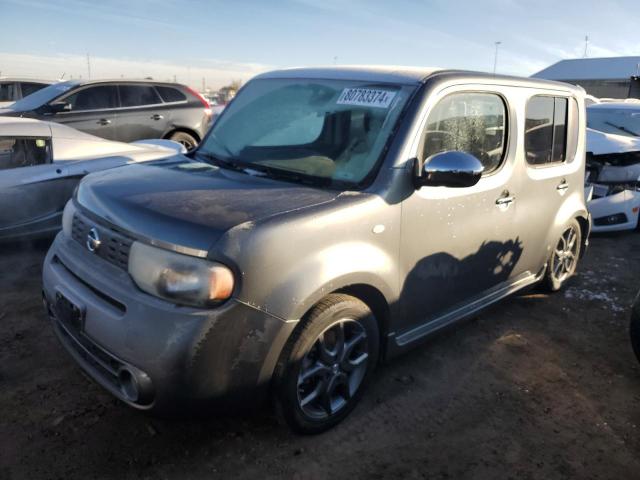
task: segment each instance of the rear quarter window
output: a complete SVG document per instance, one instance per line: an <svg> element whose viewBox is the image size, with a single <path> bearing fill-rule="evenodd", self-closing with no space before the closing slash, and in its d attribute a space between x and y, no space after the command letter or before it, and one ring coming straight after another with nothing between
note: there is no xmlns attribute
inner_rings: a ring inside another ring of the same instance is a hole
<svg viewBox="0 0 640 480"><path fill-rule="evenodd" d="M565 162L567 158L568 128L570 116L570 108L573 108L575 101L569 103L569 99L565 97L559 97L538 95L529 99L526 107L525 130L525 153L527 162L531 165L540 166Z"/></svg>
<svg viewBox="0 0 640 480"><path fill-rule="evenodd" d="M156 89L164 102L168 103L185 101L187 99L186 95L176 88L163 86L156 86Z"/></svg>
<svg viewBox="0 0 640 480"><path fill-rule="evenodd" d="M21 84L21 89L22 97L25 97L47 86L47 84L27 82L25 82Z"/></svg>
<svg viewBox="0 0 640 480"><path fill-rule="evenodd" d="M152 85L119 85L121 107L134 107L148 105L160 104L161 101L155 89Z"/></svg>

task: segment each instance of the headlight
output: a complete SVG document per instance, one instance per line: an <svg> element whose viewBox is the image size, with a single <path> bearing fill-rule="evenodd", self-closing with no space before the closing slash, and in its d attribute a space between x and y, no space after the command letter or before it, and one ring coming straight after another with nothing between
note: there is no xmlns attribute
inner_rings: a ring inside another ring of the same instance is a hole
<svg viewBox="0 0 640 480"><path fill-rule="evenodd" d="M198 258L180 254L149 246L138 242L133 242L130 252L128 267L129 272L134 281L140 289L148 293L171 301L175 303L201 307L211 306L229 298L233 292L234 280L232 271L223 265Z"/></svg>
<svg viewBox="0 0 640 480"><path fill-rule="evenodd" d="M69 200L66 205L63 211L62 222L62 230L66 236L71 237L72 235L72 230L73 218L76 210L73 205L73 201Z"/></svg>

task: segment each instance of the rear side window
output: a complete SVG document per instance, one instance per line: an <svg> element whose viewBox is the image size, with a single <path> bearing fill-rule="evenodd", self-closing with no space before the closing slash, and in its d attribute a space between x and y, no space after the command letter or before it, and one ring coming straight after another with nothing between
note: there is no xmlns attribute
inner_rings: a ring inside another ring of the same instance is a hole
<svg viewBox="0 0 640 480"><path fill-rule="evenodd" d="M13 101L17 100L16 91L16 85L13 83L2 83L0 86L0 101L4 102Z"/></svg>
<svg viewBox="0 0 640 480"><path fill-rule="evenodd" d="M185 101L187 99L186 95L179 90L175 88L163 86L156 86L156 88L161 97L163 101L168 103L175 102Z"/></svg>
<svg viewBox="0 0 640 480"><path fill-rule="evenodd" d="M47 86L46 84L38 83L34 83L28 82L26 83L21 83L21 87L22 97L25 97Z"/></svg>
<svg viewBox="0 0 640 480"><path fill-rule="evenodd" d="M117 107L117 90L115 86L105 85L100 85L83 89L63 99L71 105L71 112L78 111L97 110L108 109Z"/></svg>
<svg viewBox="0 0 640 480"><path fill-rule="evenodd" d="M447 151L463 151L476 157L483 165L486 173L496 170L504 158L506 143L506 125L507 119L505 102L499 95L491 93L454 93L441 100L430 113L427 122L423 153L423 158L426 159L435 154Z"/></svg>
<svg viewBox="0 0 640 480"><path fill-rule="evenodd" d="M150 85L123 85L119 86L120 92L121 107L132 107L157 104L162 103L154 87Z"/></svg>
<svg viewBox="0 0 640 480"><path fill-rule="evenodd" d="M40 165L51 163L51 142L50 138L0 137L0 170L4 170L25 167Z"/></svg>
<svg viewBox="0 0 640 480"><path fill-rule="evenodd" d="M532 165L542 165L566 161L567 140L568 98L544 96L534 96L528 101L526 109L525 132L525 150L527 162Z"/></svg>

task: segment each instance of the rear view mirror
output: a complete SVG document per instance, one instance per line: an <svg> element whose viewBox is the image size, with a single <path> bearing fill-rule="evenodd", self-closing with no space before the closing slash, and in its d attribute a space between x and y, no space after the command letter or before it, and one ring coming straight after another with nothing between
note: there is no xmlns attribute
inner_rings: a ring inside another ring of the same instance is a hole
<svg viewBox="0 0 640 480"><path fill-rule="evenodd" d="M433 155L426 159L421 171L416 174L415 182L417 187L428 186L441 186L457 188L468 187L475 185L481 177L484 168L481 162L474 156L464 152L456 151L447 151Z"/></svg>

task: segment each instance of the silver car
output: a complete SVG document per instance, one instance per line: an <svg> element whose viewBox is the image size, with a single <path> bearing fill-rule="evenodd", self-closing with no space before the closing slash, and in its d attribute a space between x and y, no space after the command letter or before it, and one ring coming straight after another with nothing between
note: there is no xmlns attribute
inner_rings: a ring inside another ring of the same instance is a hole
<svg viewBox="0 0 640 480"><path fill-rule="evenodd" d="M23 118L0 118L0 218L0 240L51 233L60 229L62 211L80 179L88 173L123 165L156 159L187 151L179 143L168 140L147 140L129 144L105 140L56 123Z"/></svg>

